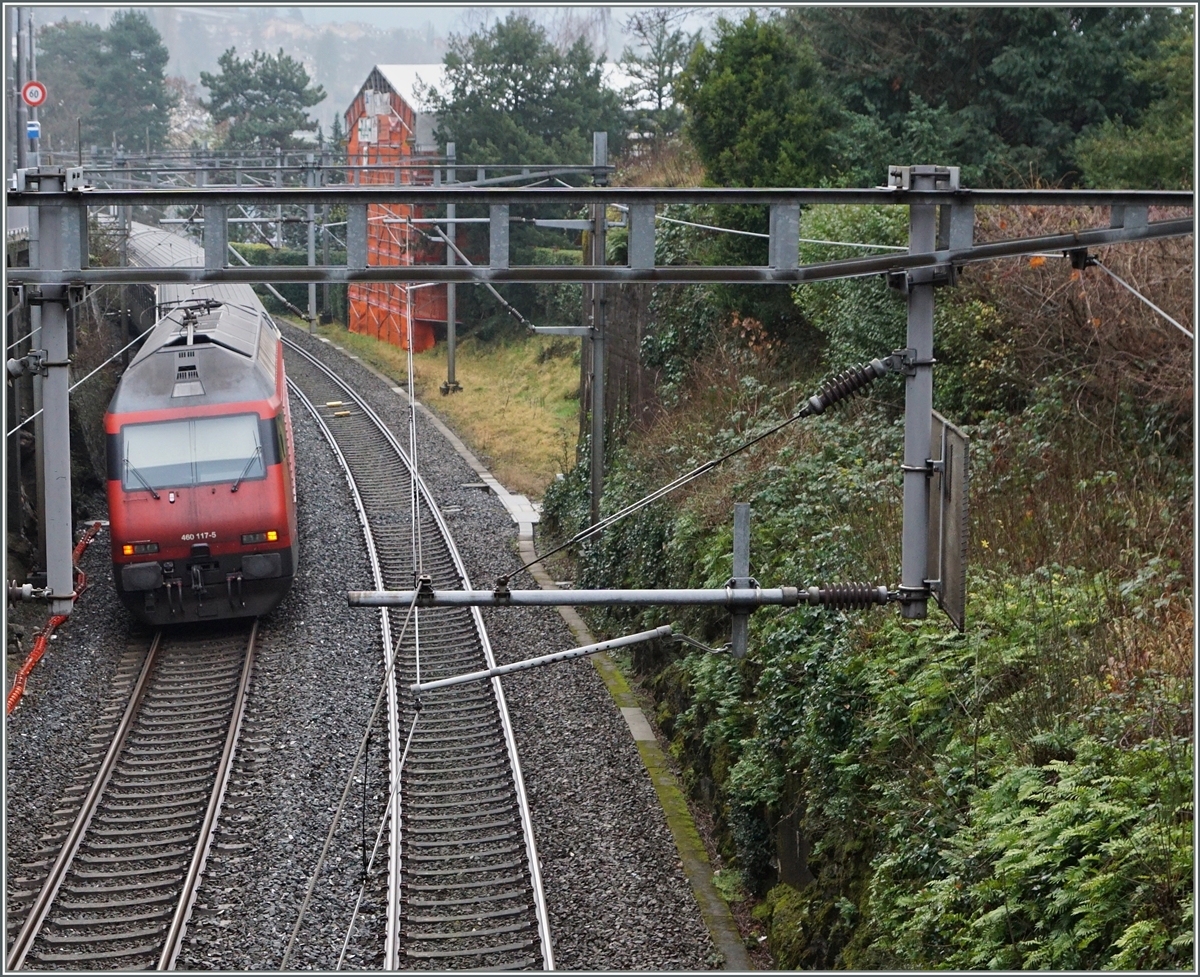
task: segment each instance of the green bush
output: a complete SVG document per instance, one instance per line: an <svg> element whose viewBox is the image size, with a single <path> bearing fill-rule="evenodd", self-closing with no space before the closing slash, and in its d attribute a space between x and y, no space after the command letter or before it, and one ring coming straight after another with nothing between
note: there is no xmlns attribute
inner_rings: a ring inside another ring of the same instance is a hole
<svg viewBox="0 0 1200 977"><path fill-rule="evenodd" d="M235 242L232 247L253 266L304 266L308 264L307 251L294 248L275 248L265 243L249 242ZM308 284L275 284L275 288L288 302L306 313L308 302ZM330 310L338 321L347 322L347 285L330 285ZM281 314L291 312L276 296L263 286L253 286L269 314ZM346 262L345 251L330 251L330 262L335 265ZM318 308L320 301L320 286L318 286Z"/></svg>
<svg viewBox="0 0 1200 977"><path fill-rule="evenodd" d="M659 719L685 769L685 785L715 812L718 844L753 892L770 888L773 828L784 813L797 812L814 881L801 892L775 887L761 910L777 965L810 969L1183 967L1191 959L1191 669L1182 658L1166 664L1178 639L1159 635L1186 584L1175 563L1143 553L1130 559L1140 570L1126 580L1112 559L1082 569L1050 564L1029 568L1000 551L1020 544L1017 531L976 536L969 588L969 631L953 633L935 611L926 622L909 622L882 611L839 613L809 608L760 610L751 617L751 652L744 661L669 646L638 652L632 663L659 702ZM719 487L696 486L684 500L658 504L588 543L579 555L581 586L721 586L731 573L731 499L753 501L752 572L766 587L855 579L891 581L898 563L899 431L884 409L862 402L806 423L723 466ZM662 481L663 451L683 472L784 415L796 391L761 389L747 378L724 401L722 424L660 443L653 452L625 445L612 454L604 511L616 511ZM973 433L979 491L1005 497L1030 490L1048 498L1049 512L1100 508L1120 480L1100 472L1078 500L1048 497L1050 444L1027 436L1040 422L1036 411L1000 426L993 420ZM668 622L714 646L728 640L728 616L715 610L646 610L596 614L595 625L613 634ZM586 523L586 460L546 495L547 523L565 534ZM1030 533L1071 554L1078 527L1055 515ZM1010 436L1024 444L1019 465L1007 456Z"/></svg>

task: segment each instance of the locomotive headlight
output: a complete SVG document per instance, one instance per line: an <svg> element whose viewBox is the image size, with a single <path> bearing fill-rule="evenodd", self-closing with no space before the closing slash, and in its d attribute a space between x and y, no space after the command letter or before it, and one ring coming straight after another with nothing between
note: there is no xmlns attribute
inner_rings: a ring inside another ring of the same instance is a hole
<svg viewBox="0 0 1200 977"><path fill-rule="evenodd" d="M241 541L243 545L250 545L267 542L276 542L278 539L278 532L273 530L259 532L241 535Z"/></svg>
<svg viewBox="0 0 1200 977"><path fill-rule="evenodd" d="M159 552L159 544L152 542L138 542L130 544L123 544L122 548L122 552L124 556L141 555Z"/></svg>

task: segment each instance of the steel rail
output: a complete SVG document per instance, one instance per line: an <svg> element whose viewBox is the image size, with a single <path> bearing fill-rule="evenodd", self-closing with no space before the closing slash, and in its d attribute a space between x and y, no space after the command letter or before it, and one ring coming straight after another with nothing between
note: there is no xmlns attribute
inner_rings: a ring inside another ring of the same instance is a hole
<svg viewBox="0 0 1200 977"><path fill-rule="evenodd" d="M259 622L255 617L247 644L241 677L235 697L232 716L201 830L200 839L192 858L158 964L157 970L173 970L195 902L201 877L216 831L225 794L233 768L233 761L240 735L253 668Z"/></svg>
<svg viewBox="0 0 1200 977"><path fill-rule="evenodd" d="M347 204L378 204L397 203L432 206L449 204L510 205L546 204L574 206L652 204L764 205L777 204L893 204L1027 205L1046 206L1193 206L1194 198L1192 191L1126 190L1026 190L986 189L906 190L899 187L854 188L719 188L579 187L495 188L454 184L430 186L372 184L327 186L318 188L170 188L143 190L85 188L44 193L18 190L7 191L8 206L78 205L99 206L196 206L247 203L268 205Z"/></svg>
<svg viewBox="0 0 1200 977"><path fill-rule="evenodd" d="M380 560L369 518L350 465L335 437L316 407L308 397L290 378L289 389L298 397L314 419L334 454L345 475L363 534L372 576L381 586L384 579ZM398 782L398 769L400 758L400 741L399 712L394 667L395 649L392 642L390 618L385 608L381 608L380 615L381 637L384 650L384 673L387 680L389 769L393 772L393 783ZM389 911L385 939L385 969L399 969L395 966L398 946L398 913ZM388 906L396 905L399 900L399 880L395 873L395 860L389 865ZM399 843L399 819L394 808L391 816L392 850L397 850ZM392 804L398 806L400 798L398 789L393 795ZM289 344L292 349L299 349Z"/></svg>
<svg viewBox="0 0 1200 977"><path fill-rule="evenodd" d="M127 739L156 663L161 645L162 633L160 629L155 634L123 716L91 788L37 898L8 955L5 969L11 971L20 970L33 941L41 927L96 810L100 798L111 777L114 767Z"/></svg>
<svg viewBox="0 0 1200 977"><path fill-rule="evenodd" d="M137 958L160 970L173 969L214 837L237 746L252 670L257 621L253 623L242 656L233 658L223 638L196 643L206 652L197 665L186 642L180 654L157 632L96 776L10 954L8 968L17 971L40 941L52 950L35 956L53 966L100 960L110 963ZM63 944L81 948L59 953L52 948ZM116 932L95 932L109 926L124 927ZM66 914L47 918L56 906ZM76 913L91 910L96 915L80 917ZM190 853L188 863L173 860ZM90 869L79 862L99 862Z"/></svg>
<svg viewBox="0 0 1200 977"><path fill-rule="evenodd" d="M76 284L153 284L177 282L286 283L524 282L541 283L599 282L612 283L700 283L793 284L954 266L1049 251L1072 251L1126 242L1192 235L1195 221L1190 217L1159 221L1133 227L1102 228L1036 237L989 242L966 248L913 253L895 253L829 261L796 267L675 265L638 268L619 266L513 266L502 268L483 265L403 265L350 268L346 266L263 266L211 269L198 266L151 268L140 267L48 270L17 268L6 269L9 284L61 283Z"/></svg>
<svg viewBox="0 0 1200 977"><path fill-rule="evenodd" d="M490 683L496 714L501 729L512 784L516 799L538 933L538 941L544 969L554 969L548 916L527 797L513 730L502 687L498 678L493 678ZM394 434L369 404L332 370L311 354L285 339L287 346L320 371L326 379L350 399L383 437L405 466L412 470L408 454ZM465 566L442 515L434 503L432 495L419 473L414 480L428 512L448 552L453 569L464 587L471 587ZM471 608L470 621L489 669L497 666L479 608ZM394 862L399 850L398 845L391 850Z"/></svg>

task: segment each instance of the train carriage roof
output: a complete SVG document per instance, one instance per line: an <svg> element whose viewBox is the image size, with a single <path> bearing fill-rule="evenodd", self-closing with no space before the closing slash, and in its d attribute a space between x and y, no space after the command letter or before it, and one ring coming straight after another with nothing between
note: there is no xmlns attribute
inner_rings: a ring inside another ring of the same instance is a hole
<svg viewBox="0 0 1200 977"><path fill-rule="evenodd" d="M205 323L208 340L250 357L254 356L259 338L258 331L265 313L258 297L250 285L226 283L176 283L156 286L156 301L165 313L173 306L182 306L207 298L221 303L232 314L215 317ZM184 237L167 230L132 222L128 248L131 266L140 267L202 267L204 263L203 247ZM153 328L134 360L138 361L172 340L179 332L179 317L169 315Z"/></svg>
<svg viewBox="0 0 1200 977"><path fill-rule="evenodd" d="M154 325L123 376L109 409L114 413L176 408L267 399L275 393L278 329L249 285L220 283L157 285L155 296L161 317ZM203 248L177 233L133 222L128 243L130 265L140 267L203 266Z"/></svg>

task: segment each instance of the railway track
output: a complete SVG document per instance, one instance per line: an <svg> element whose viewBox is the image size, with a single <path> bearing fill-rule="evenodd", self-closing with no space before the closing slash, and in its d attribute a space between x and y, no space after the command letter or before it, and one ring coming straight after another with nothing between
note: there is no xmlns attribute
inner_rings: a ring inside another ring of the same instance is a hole
<svg viewBox="0 0 1200 977"><path fill-rule="evenodd" d="M10 919L28 909L7 957L7 969L173 969L217 822L234 755L252 669L257 624L236 631L156 633L148 649L127 655L114 679L114 700L91 741L95 751L64 799L43 849L25 863L27 890L18 893L9 907Z"/></svg>
<svg viewBox="0 0 1200 977"><path fill-rule="evenodd" d="M494 666L494 660L478 609L411 609L413 619L404 627L407 610L381 612L391 671L389 741L392 786L389 846L389 916L385 952L385 969L553 969L553 956L533 834L513 733L499 680L427 693L419 708L408 688L411 683ZM417 567L439 589L470 588L466 572L444 522L419 477L414 500L408 454L372 408L320 360L285 340L287 369L292 390L312 412L348 472L380 588L411 588ZM390 634L404 635L394 648Z"/></svg>

